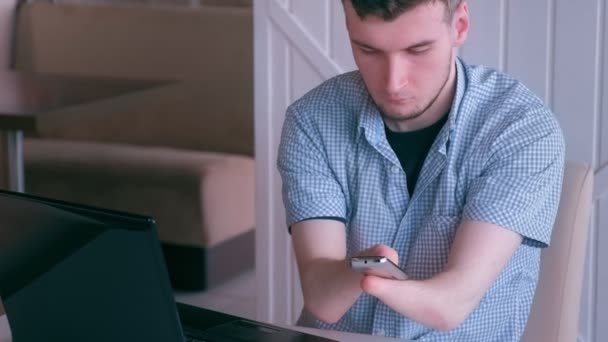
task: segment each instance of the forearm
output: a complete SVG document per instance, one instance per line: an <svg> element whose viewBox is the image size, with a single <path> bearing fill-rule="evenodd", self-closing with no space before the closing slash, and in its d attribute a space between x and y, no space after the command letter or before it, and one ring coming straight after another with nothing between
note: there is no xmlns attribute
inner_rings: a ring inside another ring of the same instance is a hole
<svg viewBox="0 0 608 342"><path fill-rule="evenodd" d="M471 313L479 301L475 294L480 292L469 288L470 283L463 279L463 275L456 271L446 271L426 280L400 281L393 291L386 291L377 297L387 305L400 314L431 328L444 331L453 329L460 325ZM366 279L363 285L364 289L367 285Z"/></svg>
<svg viewBox="0 0 608 342"><path fill-rule="evenodd" d="M519 234L492 224L475 221L464 221L459 228L452 246L445 271L439 273L430 279L418 281L392 281L367 276L362 282L363 290L378 298L399 313L422 324L438 330L451 330L463 323L478 305L483 297L512 257L513 254L521 244L522 238Z"/></svg>
<svg viewBox="0 0 608 342"><path fill-rule="evenodd" d="M308 264L306 269L302 273L302 284L306 309L319 319L328 323L334 323L338 321L354 303L358 299L362 292L360 285L362 275L351 270L347 260L317 259Z"/></svg>

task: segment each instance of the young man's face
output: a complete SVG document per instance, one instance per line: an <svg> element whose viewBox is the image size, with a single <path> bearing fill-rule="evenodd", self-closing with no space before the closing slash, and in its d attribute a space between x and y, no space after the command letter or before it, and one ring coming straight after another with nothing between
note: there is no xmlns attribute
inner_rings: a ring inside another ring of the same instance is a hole
<svg viewBox="0 0 608 342"><path fill-rule="evenodd" d="M369 92L383 113L385 119L400 122L414 119L426 112L444 91L451 74L455 49L464 41L468 27L468 15L465 3L459 6L451 22L446 22L446 8L444 3L440 1L429 2L413 8L391 21L384 21L381 17L367 16L362 19L358 16L349 0L344 0L346 22L355 61L363 77Z"/></svg>

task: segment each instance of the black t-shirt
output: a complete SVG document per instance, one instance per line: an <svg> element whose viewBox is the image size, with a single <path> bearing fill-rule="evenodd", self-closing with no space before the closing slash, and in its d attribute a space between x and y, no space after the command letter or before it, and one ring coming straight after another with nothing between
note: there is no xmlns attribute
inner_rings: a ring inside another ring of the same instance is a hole
<svg viewBox="0 0 608 342"><path fill-rule="evenodd" d="M410 196L413 194L418 177L429 150L441 129L447 120L448 116L446 113L439 121L428 127L419 130L407 132L393 132L385 125L386 136L389 143L398 158L407 178L407 185Z"/></svg>

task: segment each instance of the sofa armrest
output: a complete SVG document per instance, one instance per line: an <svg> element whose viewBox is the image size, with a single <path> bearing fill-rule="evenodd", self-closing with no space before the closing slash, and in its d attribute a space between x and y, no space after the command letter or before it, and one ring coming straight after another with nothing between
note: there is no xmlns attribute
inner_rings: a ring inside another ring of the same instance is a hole
<svg viewBox="0 0 608 342"><path fill-rule="evenodd" d="M24 146L26 169L26 186L29 193L113 209L129 211L153 216L157 221L161 240L183 245L206 247L211 247L251 230L254 224L254 160L246 157L223 154L115 144L56 141L44 139L26 139Z"/></svg>

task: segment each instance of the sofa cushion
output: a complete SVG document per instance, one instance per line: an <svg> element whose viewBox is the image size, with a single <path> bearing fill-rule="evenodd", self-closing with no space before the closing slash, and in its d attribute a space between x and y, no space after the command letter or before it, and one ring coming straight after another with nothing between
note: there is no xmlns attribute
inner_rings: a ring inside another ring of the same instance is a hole
<svg viewBox="0 0 608 342"><path fill-rule="evenodd" d="M252 229L254 225L254 163L252 158L233 155L179 150L167 148L146 147L101 143L91 143L29 138L24 144L26 179L26 192L96 206L150 215L156 219L161 240L177 244L206 247L211 247Z"/></svg>
<svg viewBox="0 0 608 342"><path fill-rule="evenodd" d="M60 109L40 115L37 121L38 136L46 138L169 147L253 156L253 110L249 102L234 97L230 89L219 86L210 86L205 81L184 81L91 103Z"/></svg>

